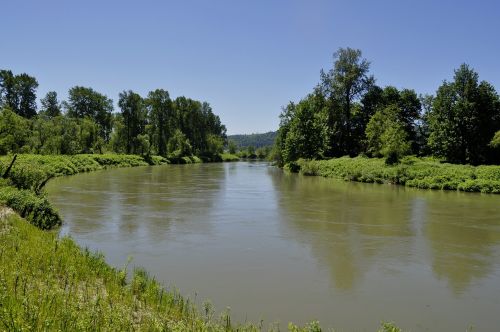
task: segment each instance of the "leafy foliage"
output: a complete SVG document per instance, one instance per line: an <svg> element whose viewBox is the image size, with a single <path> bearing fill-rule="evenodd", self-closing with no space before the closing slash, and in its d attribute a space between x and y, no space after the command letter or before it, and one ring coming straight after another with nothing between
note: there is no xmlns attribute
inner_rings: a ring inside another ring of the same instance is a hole
<svg viewBox="0 0 500 332"><path fill-rule="evenodd" d="M397 184L424 189L432 189L451 190L500 194L500 166L481 166L457 165L445 163L441 163L437 160L428 158L404 157L398 165L386 165L384 159L360 157L353 158L343 157L326 160L307 160L301 159L289 165L288 169L307 175L314 175L339 178L350 181L373 183L386 183Z"/></svg>
<svg viewBox="0 0 500 332"><path fill-rule="evenodd" d="M282 111L273 156L279 167L302 159L315 159L345 156L367 155L377 157L385 156L388 164L396 163L404 156L410 154L443 158L449 162L475 165L493 163L500 163L500 154L498 150L500 138L494 136L500 129L500 98L491 84L479 80L479 75L466 64L456 70L453 82L444 82L435 95L418 97L413 89L400 89L390 86L383 88L376 86L373 76L369 75L369 62L361 56L361 50L341 49L334 54L333 68L327 72L322 71L320 82L313 92L298 103L289 103Z"/></svg>
<svg viewBox="0 0 500 332"><path fill-rule="evenodd" d="M487 82L479 82L479 75L468 66L464 64L455 72L454 82L445 82L438 90L432 106L432 110L429 115L429 144L434 154L445 158L451 162L478 164L490 161L499 161L498 153L495 159L494 153L488 145L496 132L500 127L500 100L494 88Z"/></svg>

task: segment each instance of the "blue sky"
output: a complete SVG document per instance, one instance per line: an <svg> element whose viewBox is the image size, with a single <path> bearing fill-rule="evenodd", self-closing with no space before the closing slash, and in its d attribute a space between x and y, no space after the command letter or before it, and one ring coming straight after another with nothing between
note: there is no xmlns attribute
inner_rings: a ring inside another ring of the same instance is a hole
<svg viewBox="0 0 500 332"><path fill-rule="evenodd" d="M42 97L47 91L54 90L64 99L70 86L78 85L89 86L117 101L119 91L131 89L143 95L155 88L166 88L173 98L180 95L208 101L227 126L229 134L260 132L277 129L281 107L291 100L296 101L309 93L319 80L320 69L332 67L332 54L340 47L359 48L371 63L371 71L380 86L390 85L412 88L419 93L433 93L444 79L451 79L454 69L465 61L479 72L480 78L489 81L500 91L500 3L496 1L394 1L255 0L251 1L226 0L142 1L46 1L0 0L0 32L0 68L10 69L17 73L26 72L36 77L40 84L37 96Z"/></svg>

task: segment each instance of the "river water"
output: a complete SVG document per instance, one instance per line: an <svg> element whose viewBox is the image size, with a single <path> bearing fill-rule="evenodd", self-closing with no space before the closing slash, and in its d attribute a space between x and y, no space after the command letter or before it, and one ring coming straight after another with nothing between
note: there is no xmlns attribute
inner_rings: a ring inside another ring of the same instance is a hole
<svg viewBox="0 0 500 332"><path fill-rule="evenodd" d="M411 189L399 186L342 182L338 180L287 174L265 163L240 162L232 163L177 165L115 169L53 179L47 186L50 199L63 215L64 223L60 233L73 237L80 245L102 252L111 265L122 268L132 256L131 266L142 266L169 288L176 287L183 294L200 303L209 298L219 312L229 307L233 320L263 322L264 326L277 321L283 329L289 320L300 324L318 319L323 327L333 327L341 331L375 331L382 321L393 321L405 329L415 331L463 331L471 325L475 331L498 331L500 327L500 196Z"/></svg>

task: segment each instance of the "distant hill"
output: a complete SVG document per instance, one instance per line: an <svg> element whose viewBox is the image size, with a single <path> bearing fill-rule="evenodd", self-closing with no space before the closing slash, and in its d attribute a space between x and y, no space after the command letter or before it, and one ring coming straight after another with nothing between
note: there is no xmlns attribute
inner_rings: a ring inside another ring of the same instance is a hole
<svg viewBox="0 0 500 332"><path fill-rule="evenodd" d="M268 146L273 146L274 142L277 132L275 131L270 131L270 132L259 134L256 133L250 134L228 135L228 140L234 141L238 147L244 147L253 146L256 148Z"/></svg>

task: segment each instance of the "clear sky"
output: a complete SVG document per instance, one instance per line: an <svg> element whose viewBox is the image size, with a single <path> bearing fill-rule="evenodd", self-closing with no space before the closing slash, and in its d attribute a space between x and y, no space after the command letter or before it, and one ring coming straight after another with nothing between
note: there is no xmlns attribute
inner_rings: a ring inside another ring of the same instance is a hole
<svg viewBox="0 0 500 332"><path fill-rule="evenodd" d="M488 80L500 91L500 1L423 0L417 1L393 0L383 1L260 0L98 1L50 1L0 0L0 68L10 69L15 73L25 72L36 77L40 84L37 96L42 97L47 91L56 90L62 99L67 96L67 90L74 85L88 86L109 96L116 102L120 91L131 89L143 95L155 88L166 88L174 98L180 95L208 101L227 127L229 134L263 132L277 129L281 107L291 100L296 101L309 93L319 80L320 69L332 67L332 54L340 47L359 48L371 63L371 71L380 86L390 85L412 88L419 93L433 93L444 79L451 79L455 68L465 61L478 71L481 79Z"/></svg>

